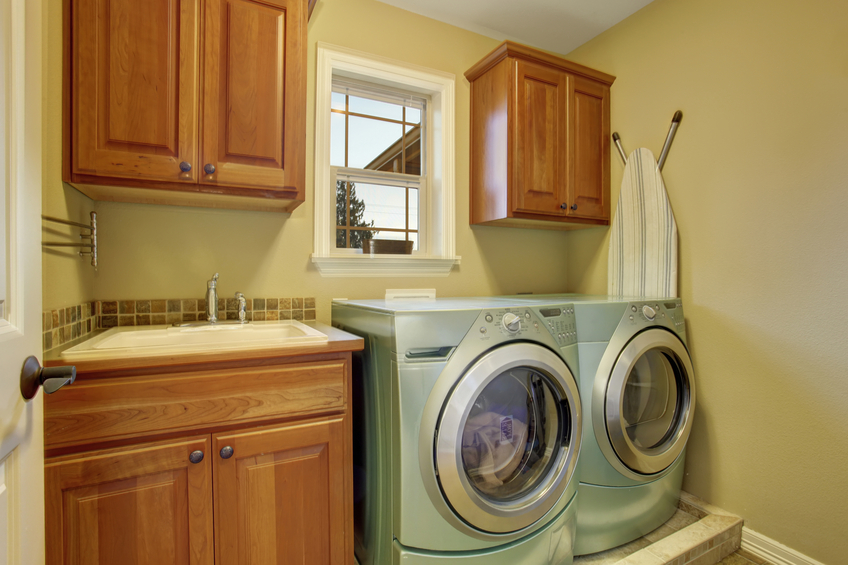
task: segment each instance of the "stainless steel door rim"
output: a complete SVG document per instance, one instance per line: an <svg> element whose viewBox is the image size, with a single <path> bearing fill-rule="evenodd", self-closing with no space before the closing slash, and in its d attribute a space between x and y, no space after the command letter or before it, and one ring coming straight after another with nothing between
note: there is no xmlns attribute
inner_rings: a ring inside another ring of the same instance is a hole
<svg viewBox="0 0 848 565"><path fill-rule="evenodd" d="M544 516L558 501L573 475L582 435L582 418L576 381L562 359L546 348L528 343L513 343L493 350L485 354L464 373L446 400L439 422L434 455L439 484L448 503L464 522L484 532L501 533L513 532L528 527ZM483 494L473 485L466 472L461 450L463 434L471 411L478 397L492 381L506 372L517 368L526 368L542 374L569 410L560 412L563 418L569 419L557 431L557 442L561 442L564 427L568 426L568 444L562 446L554 456L544 475L533 481L527 493L514 499L499 501L493 500Z"/></svg>
<svg viewBox="0 0 848 565"><path fill-rule="evenodd" d="M684 449L691 430L695 399L694 373L689 354L681 340L665 329L648 329L634 336L622 350L609 375L604 404L604 422L609 442L617 457L631 470L642 475L650 475L662 472L674 462ZM655 444L646 446L637 445L627 430L628 423L624 417L628 380L638 361L652 352L664 356L680 390L675 390L674 411L669 428Z"/></svg>

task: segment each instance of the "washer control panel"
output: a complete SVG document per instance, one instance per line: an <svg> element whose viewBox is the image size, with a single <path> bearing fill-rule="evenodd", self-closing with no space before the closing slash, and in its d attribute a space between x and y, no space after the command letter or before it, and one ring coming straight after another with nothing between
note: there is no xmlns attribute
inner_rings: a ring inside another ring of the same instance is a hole
<svg viewBox="0 0 848 565"><path fill-rule="evenodd" d="M536 308L524 307L485 310L478 319L478 333L481 339L490 339L496 337L500 339L519 338L528 338L546 332L553 336L557 344L561 347L577 343L577 332L573 305L558 305L547 307Z"/></svg>
<svg viewBox="0 0 848 565"><path fill-rule="evenodd" d="M629 305L629 309L625 316L632 324L640 324L661 323L672 327L679 332L684 332L684 318L681 300L666 300L659 301L634 302Z"/></svg>

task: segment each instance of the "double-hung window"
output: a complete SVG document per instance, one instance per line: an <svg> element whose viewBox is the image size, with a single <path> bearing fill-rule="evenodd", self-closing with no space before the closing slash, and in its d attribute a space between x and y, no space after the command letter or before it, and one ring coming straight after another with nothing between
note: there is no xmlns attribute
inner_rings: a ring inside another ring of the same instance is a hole
<svg viewBox="0 0 848 565"><path fill-rule="evenodd" d="M426 238L420 238L419 234L426 234L426 221L421 223L419 200L427 190L426 167L426 126L427 98L382 87L335 78L332 89L330 166L335 188L336 227L335 232L335 250L358 253L366 239L384 239L408 241L413 253L426 252Z"/></svg>
<svg viewBox="0 0 848 565"><path fill-rule="evenodd" d="M312 259L324 276L446 276L459 259L455 254L454 187L454 75L319 43L316 83L315 190L315 247ZM412 252L384 255L363 253L364 241L369 240L403 240Z"/></svg>

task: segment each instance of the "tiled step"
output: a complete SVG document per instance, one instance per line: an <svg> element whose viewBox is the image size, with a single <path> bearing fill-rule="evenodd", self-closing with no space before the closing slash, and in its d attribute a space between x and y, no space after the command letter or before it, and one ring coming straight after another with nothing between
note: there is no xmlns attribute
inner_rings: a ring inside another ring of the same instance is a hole
<svg viewBox="0 0 848 565"><path fill-rule="evenodd" d="M666 523L653 532L626 545L603 552L575 558L574 565L714 565L740 548L743 519L707 503L687 493L681 493L678 512Z"/></svg>

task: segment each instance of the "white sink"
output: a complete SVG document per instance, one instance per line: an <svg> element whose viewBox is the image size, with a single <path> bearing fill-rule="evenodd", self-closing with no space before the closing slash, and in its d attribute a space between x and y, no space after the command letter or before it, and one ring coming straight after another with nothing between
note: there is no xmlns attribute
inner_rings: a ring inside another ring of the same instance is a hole
<svg viewBox="0 0 848 565"><path fill-rule="evenodd" d="M328 335L297 321L292 320L275 322L252 322L245 324L230 324L177 327L168 326L122 327L113 328L100 335L67 350L61 354L62 359L70 361L100 358L133 357L172 354L275 348L328 341Z"/></svg>

